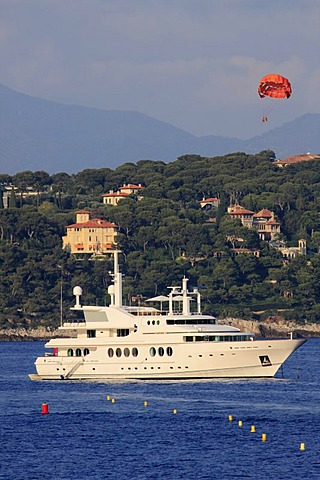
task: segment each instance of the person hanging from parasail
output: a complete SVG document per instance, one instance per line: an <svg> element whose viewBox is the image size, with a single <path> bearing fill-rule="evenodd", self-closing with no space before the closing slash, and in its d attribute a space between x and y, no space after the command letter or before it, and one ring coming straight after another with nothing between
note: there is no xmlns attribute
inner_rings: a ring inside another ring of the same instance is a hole
<svg viewBox="0 0 320 480"><path fill-rule="evenodd" d="M258 86L258 93L261 99L267 96L273 98L280 99L285 98L289 99L292 93L292 88L290 83L288 79L278 74L268 74L261 79ZM268 117L265 114L262 118L262 123L266 123L268 121Z"/></svg>

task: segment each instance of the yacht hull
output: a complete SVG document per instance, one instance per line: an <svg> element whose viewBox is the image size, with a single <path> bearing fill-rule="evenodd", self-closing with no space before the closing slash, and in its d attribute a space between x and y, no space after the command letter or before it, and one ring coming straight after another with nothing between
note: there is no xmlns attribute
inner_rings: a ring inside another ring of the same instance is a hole
<svg viewBox="0 0 320 480"><path fill-rule="evenodd" d="M201 348L197 345L184 346L178 345L173 346L174 354L170 357L148 356L149 346L139 345L139 356L135 358L106 358L107 345L98 345L94 353L84 357L51 356L39 357L35 364L37 372L37 380L156 380L169 380L231 378L250 378L273 377L287 358L307 340L303 339L293 340L257 340L250 342L233 342L227 345L201 344Z"/></svg>

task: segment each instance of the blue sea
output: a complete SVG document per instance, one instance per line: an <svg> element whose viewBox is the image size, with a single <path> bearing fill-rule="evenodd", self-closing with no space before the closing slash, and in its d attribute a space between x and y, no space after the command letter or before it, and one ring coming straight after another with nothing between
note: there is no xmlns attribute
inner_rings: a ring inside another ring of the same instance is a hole
<svg viewBox="0 0 320 480"><path fill-rule="evenodd" d="M311 339L288 359L275 379L162 382L77 382L73 381L33 382L28 378L28 373L35 373L33 362L43 352L44 342L0 342L0 480L99 480L103 479L126 480L151 480L160 479L173 480L228 479L281 480L320 479L320 339ZM49 415L40 414L44 403L48 405ZM266 434L266 441L262 441L262 434ZM256 431L250 432L253 424ZM300 449L303 442L306 450Z"/></svg>

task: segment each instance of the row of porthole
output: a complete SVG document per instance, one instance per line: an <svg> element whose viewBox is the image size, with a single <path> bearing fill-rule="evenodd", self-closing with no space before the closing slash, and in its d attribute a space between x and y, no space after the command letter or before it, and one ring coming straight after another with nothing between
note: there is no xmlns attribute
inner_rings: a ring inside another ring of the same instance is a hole
<svg viewBox="0 0 320 480"><path fill-rule="evenodd" d="M149 351L150 354L153 358L157 354L162 357L165 353L165 349L163 347L159 347L158 350L154 347L151 347ZM173 351L172 347L167 347L166 349L166 353L168 356L172 356L173 355Z"/></svg>
<svg viewBox="0 0 320 480"><path fill-rule="evenodd" d="M108 356L111 358L115 355L114 354L119 358L123 355L122 354L126 357L129 357L131 353L132 357L137 357L138 355L138 349L135 347L132 348L130 353L130 350L130 349L126 347L126 348L123 349L123 353L122 350L122 349L118 347L114 350L113 348L109 348L107 351Z"/></svg>
<svg viewBox="0 0 320 480"><path fill-rule="evenodd" d="M71 348L69 348L67 352L67 355L70 356L74 356L74 354L78 357L82 356L82 350L79 348L76 349L74 353L74 350ZM84 356L88 355L90 352L88 348L84 348L83 353Z"/></svg>
<svg viewBox="0 0 320 480"><path fill-rule="evenodd" d="M160 325L160 321L158 319L157 321L153 320L152 321L148 320L147 323L147 325Z"/></svg>
<svg viewBox="0 0 320 480"><path fill-rule="evenodd" d="M123 355L128 358L131 354L134 358L138 356L138 350L135 346L131 350L127 347L122 350L122 349L118 347L114 350L113 348L108 348L107 353L107 354L111 359L114 355L119 358ZM172 347L167 347L165 351L164 347L159 347L158 350L154 347L151 347L149 351L150 355L153 357L157 355L157 354L161 357L165 355L169 356L173 356L173 351Z"/></svg>

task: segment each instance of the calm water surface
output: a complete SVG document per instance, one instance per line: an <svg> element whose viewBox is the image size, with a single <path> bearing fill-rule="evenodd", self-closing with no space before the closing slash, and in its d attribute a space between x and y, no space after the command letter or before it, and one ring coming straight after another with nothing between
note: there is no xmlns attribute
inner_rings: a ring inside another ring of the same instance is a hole
<svg viewBox="0 0 320 480"><path fill-rule="evenodd" d="M93 479L138 480L154 479L183 480L211 479L298 480L320 479L320 339L311 339L286 362L278 378L270 380L223 380L212 381L103 383L62 381L52 382L31 382L27 373L35 373L33 362L43 351L43 342L20 343L0 341L0 480L89 480ZM49 415L40 415L41 405L46 402L49 406ZM267 434L267 442L261 442L262 433ZM250 433L250 425L255 425L256 433ZM305 451L300 451L301 442L305 443ZM108 395L115 400L114 404L106 399ZM228 415L233 415L233 422L228 421ZM244 423L239 427L239 420Z"/></svg>

